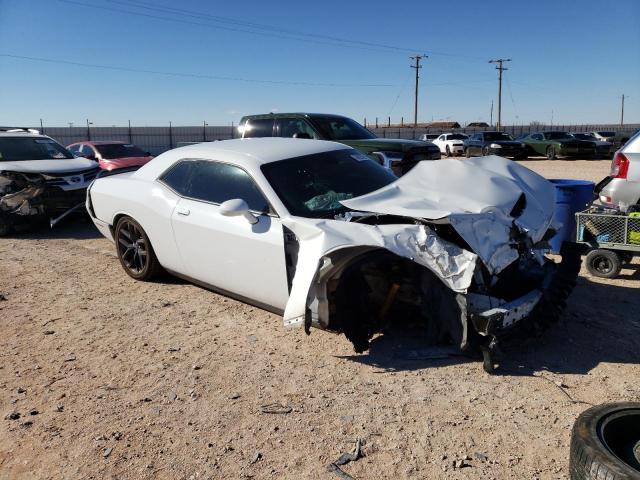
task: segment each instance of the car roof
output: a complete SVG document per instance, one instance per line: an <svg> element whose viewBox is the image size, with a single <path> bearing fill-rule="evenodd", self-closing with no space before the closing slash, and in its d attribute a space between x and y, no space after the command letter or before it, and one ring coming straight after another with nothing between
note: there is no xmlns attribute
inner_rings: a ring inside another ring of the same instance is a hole
<svg viewBox="0 0 640 480"><path fill-rule="evenodd" d="M243 116L242 119L253 118L259 118L282 117L326 117L345 118L349 118L342 115L329 113L320 113L298 112L288 112L290 113L282 112L274 112L270 113L256 114L247 115Z"/></svg>
<svg viewBox="0 0 640 480"><path fill-rule="evenodd" d="M22 137L35 138L51 138L43 134L38 133L34 133L33 131L27 131L21 130L15 129L17 130L12 130L6 131L0 130L0 137L14 137L18 138Z"/></svg>
<svg viewBox="0 0 640 480"><path fill-rule="evenodd" d="M88 144L93 146L102 145L108 145L117 144L126 145L130 145L130 143L122 141L80 141L69 145L82 144Z"/></svg>
<svg viewBox="0 0 640 480"><path fill-rule="evenodd" d="M319 140L272 137L264 137L262 138L251 138L206 142L172 149L160 155L139 170L140 176L147 178L155 178L176 162L183 159L207 159L235 164L251 172L258 170L264 164L286 159L331 151L349 149L351 148L341 143Z"/></svg>

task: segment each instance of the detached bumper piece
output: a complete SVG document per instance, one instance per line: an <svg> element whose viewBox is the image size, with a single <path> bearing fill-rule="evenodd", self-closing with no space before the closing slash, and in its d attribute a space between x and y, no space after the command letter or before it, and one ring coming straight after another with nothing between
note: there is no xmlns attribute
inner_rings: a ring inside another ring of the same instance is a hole
<svg viewBox="0 0 640 480"><path fill-rule="evenodd" d="M471 313L470 317L477 332L484 336L494 336L511 327L531 314L535 307L542 297L542 291L536 289L521 297L513 301L505 303L500 306L478 313Z"/></svg>

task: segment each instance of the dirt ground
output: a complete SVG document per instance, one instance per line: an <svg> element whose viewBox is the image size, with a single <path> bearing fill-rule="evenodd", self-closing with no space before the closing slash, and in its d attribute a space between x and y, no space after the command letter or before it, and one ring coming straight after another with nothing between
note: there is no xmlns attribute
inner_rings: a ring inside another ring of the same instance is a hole
<svg viewBox="0 0 640 480"><path fill-rule="evenodd" d="M567 478L570 430L577 415L591 404L640 398L640 316L640 265L638 260L617 279L605 282L582 273L562 322L541 338L509 348L496 375L484 374L481 363L459 356L432 357L440 351L400 333L376 337L368 354L355 354L346 338L319 331L284 330L280 317L170 277L155 283L136 282L124 274L110 244L88 223L67 223L54 230L0 238L0 478L185 478L292 478L337 479L326 467L362 439L364 457L341 468L355 478L538 479ZM608 171L609 161L562 161L531 160L523 163L550 178L602 179Z"/></svg>

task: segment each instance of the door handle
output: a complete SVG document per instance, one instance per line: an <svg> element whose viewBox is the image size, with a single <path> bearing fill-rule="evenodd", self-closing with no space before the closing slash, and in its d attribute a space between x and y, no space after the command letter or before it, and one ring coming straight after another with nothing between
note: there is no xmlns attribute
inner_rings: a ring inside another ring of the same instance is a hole
<svg viewBox="0 0 640 480"><path fill-rule="evenodd" d="M181 207L183 208L179 207L177 209L177 214L185 216L187 216L190 214L190 210L187 208Z"/></svg>

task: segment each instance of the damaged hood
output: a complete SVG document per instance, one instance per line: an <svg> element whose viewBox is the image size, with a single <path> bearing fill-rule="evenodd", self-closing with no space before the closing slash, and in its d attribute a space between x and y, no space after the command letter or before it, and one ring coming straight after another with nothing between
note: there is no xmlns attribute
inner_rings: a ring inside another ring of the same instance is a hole
<svg viewBox="0 0 640 480"><path fill-rule="evenodd" d="M523 166L499 156L489 156L463 160L443 160L418 163L413 169L393 183L376 191L353 199L341 201L344 206L357 211L401 216L432 221L444 221L449 222L486 265L490 272L497 273L518 258L518 252L513 246L513 226L530 238L532 244L539 242L551 225L555 206L555 187L543 177Z"/></svg>
<svg viewBox="0 0 640 480"><path fill-rule="evenodd" d="M59 173L74 172L80 170L85 170L97 167L97 162L84 158L75 158L71 159L60 159L38 160L6 161L0 161L0 171L8 171L24 173L40 173L44 174L51 173Z"/></svg>

